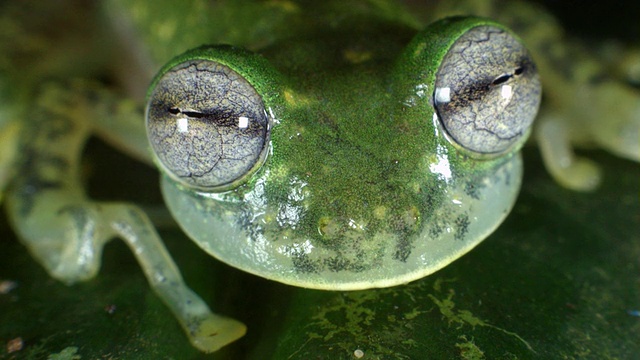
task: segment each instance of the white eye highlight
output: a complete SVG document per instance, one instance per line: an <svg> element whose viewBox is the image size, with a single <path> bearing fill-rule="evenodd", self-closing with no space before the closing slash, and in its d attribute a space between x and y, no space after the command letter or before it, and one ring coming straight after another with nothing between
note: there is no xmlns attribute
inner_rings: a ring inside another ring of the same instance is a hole
<svg viewBox="0 0 640 360"><path fill-rule="evenodd" d="M443 88L436 88L435 93L435 102L439 104L447 103L451 101L450 92L451 94L451 90L448 86Z"/></svg>

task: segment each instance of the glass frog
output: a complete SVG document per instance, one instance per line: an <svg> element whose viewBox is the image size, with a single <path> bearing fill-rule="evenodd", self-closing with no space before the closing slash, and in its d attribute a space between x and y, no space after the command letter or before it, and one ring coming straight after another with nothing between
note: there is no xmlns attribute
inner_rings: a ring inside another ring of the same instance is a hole
<svg viewBox="0 0 640 360"><path fill-rule="evenodd" d="M103 245L113 237L122 238L133 251L153 288L180 321L194 347L210 353L244 335L242 323L212 313L204 302L188 288L145 212L133 204L96 202L88 198L82 186L79 158L87 138L94 133L139 159L159 166L165 203L183 230L206 252L228 264L254 274L291 285L328 290L352 290L399 285L426 276L462 256L493 232L510 212L518 193L523 170L519 151L530 133L542 93L536 64L518 37L502 24L481 17L450 17L424 26L411 12L390 1L258 2L156 1L110 1L100 4L98 23L107 24L106 34L84 39L96 53L81 53L73 67L63 55L60 64L47 63L25 75L15 63L0 80L4 107L0 121L0 185L10 222L25 245L54 278L70 283L89 279L98 272ZM85 79L107 70L129 95ZM150 81L144 114L136 105ZM116 65L107 62L116 54ZM112 40L104 51L105 38Z"/></svg>

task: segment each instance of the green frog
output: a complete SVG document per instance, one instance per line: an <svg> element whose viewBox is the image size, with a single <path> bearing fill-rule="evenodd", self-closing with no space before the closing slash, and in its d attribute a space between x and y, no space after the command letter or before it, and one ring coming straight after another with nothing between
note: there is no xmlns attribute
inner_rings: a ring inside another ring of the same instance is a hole
<svg viewBox="0 0 640 360"><path fill-rule="evenodd" d="M179 226L206 252L230 265L259 276L297 286L330 290L353 290L400 285L433 273L472 249L496 229L512 208L520 187L522 164L519 151L529 137L542 95L537 52L530 53L515 32L469 6L464 16L423 19L392 1L184 1L107 1L87 8L91 16L66 19L66 9L46 9L48 22L57 12L74 31L59 36L65 40L50 48L29 30L1 40L1 47L15 49L1 58L0 93L0 189L11 224L28 249L53 277L70 284L92 278L99 269L102 248L111 238L121 238L131 248L155 292L167 304L196 348L213 352L245 334L244 324L214 313L184 282L147 214L134 204L96 202L83 191L80 159L87 137L96 135L139 160L158 166L165 203ZM4 23L20 28L11 11L5 11ZM46 63L24 55L45 53ZM445 5L431 14L448 14Z"/></svg>

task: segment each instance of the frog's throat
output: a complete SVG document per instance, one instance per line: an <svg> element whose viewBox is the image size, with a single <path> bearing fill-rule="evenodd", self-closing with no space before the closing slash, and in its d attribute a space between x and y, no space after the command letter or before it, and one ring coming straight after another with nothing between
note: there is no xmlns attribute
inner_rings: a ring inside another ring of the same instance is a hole
<svg viewBox="0 0 640 360"><path fill-rule="evenodd" d="M392 286L409 282L426 276L446 266L472 249L493 232L507 216L513 206L519 190L522 176L522 162L519 154L512 157L493 171L482 177L473 179L479 184L471 193L463 181L445 192L446 198L434 208L428 219L422 222L421 227L410 241L410 251L406 257L398 260L397 253L400 240L396 234L380 232L366 240L366 245L354 244L354 252L336 254L331 250L314 243L312 239L296 238L296 234L272 229L270 233L283 234L277 240L252 231L238 219L239 215L231 211L221 211L216 199L200 197L193 193L186 193L164 177L162 188L167 205L182 228L201 248L216 258L232 266L265 278L300 287L331 290L354 290Z"/></svg>

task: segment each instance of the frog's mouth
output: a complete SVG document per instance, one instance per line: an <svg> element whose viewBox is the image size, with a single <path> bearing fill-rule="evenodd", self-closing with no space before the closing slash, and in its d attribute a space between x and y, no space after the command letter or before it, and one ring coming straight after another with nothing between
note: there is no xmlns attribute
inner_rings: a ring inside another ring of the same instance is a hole
<svg viewBox="0 0 640 360"><path fill-rule="evenodd" d="M444 267L469 251L493 232L509 213L516 199L520 186L522 171L522 160L517 154L485 176L459 181L451 188L444 192L446 196L432 211L429 217L422 221L418 230L410 239L403 238L396 233L381 230L338 251L319 244L294 232L251 225L268 223L265 214L256 208L252 219L247 219L241 209L247 203L225 201L219 196L187 193L169 180L163 178L162 187L167 205L185 232L205 251L225 263L253 274L287 284L310 288L332 290L355 290L398 285L424 277ZM470 187L470 180L476 182ZM403 252L403 256L398 256L399 251Z"/></svg>

